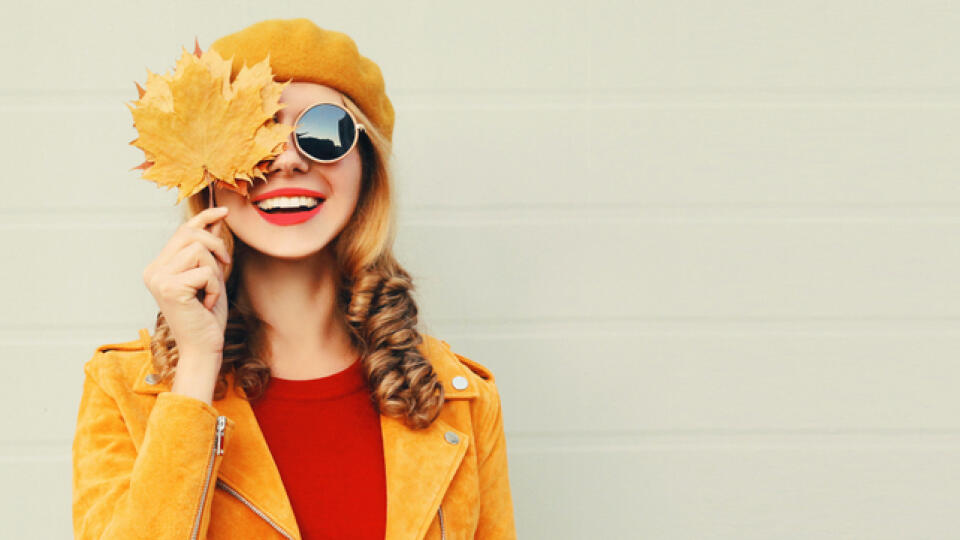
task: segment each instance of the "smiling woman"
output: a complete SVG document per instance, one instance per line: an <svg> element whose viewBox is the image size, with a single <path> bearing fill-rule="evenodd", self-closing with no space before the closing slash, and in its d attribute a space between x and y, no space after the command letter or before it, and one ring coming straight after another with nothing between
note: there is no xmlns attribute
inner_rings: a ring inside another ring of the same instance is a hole
<svg viewBox="0 0 960 540"><path fill-rule="evenodd" d="M291 128L288 142L264 167L264 179L241 189L218 177L186 197L184 221L143 274L159 308L154 334L141 328L139 339L100 346L84 367L86 375L74 443L74 526L76 538L515 538L500 398L492 372L481 364L454 352L446 342L418 331L412 279L392 254L395 223L390 157L394 115L378 66L361 54L347 34L320 28L307 19L267 20L215 41L210 48L232 62L232 79L245 67L268 59L275 81L290 81L282 90L276 121Z"/></svg>
<svg viewBox="0 0 960 540"><path fill-rule="evenodd" d="M346 104L344 96L333 88L315 83L295 81L285 88L279 101L287 106L280 111L280 123L297 117L294 132L291 136L296 144L289 144L273 161L268 170L268 182L250 188L249 197L243 197L235 191L218 186L215 190L216 200L229 209L226 222L232 232L258 252L279 258L319 257L321 252L347 225L359 201L362 178L361 151L370 156L370 171L375 171L378 164L371 144L367 138L358 152L355 143L339 154L338 159L323 163L317 161L309 154L301 150L300 140L340 139L336 134L327 134L324 130L330 127L315 123L305 126L303 113L314 110L318 101L333 100ZM389 182L382 182L371 189L389 189ZM345 113L351 133L357 124ZM334 128L338 128L336 120L327 115Z"/></svg>
<svg viewBox="0 0 960 540"><path fill-rule="evenodd" d="M286 106L279 113L280 123L293 123L292 143L274 159L268 169L268 182L249 188L249 198L219 186L215 190L215 200L229 209L226 222L232 232L259 253L283 259L323 257L322 251L347 225L360 202L361 185L363 181L362 153L367 156L369 174L367 193L383 190L388 191L381 200L391 199L389 182L385 164L378 156L389 152L388 141L379 141L382 152L376 151L367 133L362 133L362 143L357 144L353 135L358 123L351 121L354 116L366 116L354 105L347 105L348 99L334 88L316 83L293 81L284 89L279 101ZM339 135L330 132L331 128L346 131L332 115L313 119L313 123L305 124L318 103L342 103L345 112L354 107L356 113L344 114L353 143L332 160L319 163L312 154L301 151L301 140L309 140L317 147L317 140L339 141ZM375 210L389 215L392 206L387 204ZM360 216L357 221L360 229L367 229ZM201 201L207 200L203 192L195 196ZM302 200L292 195L308 196L312 199ZM377 176L380 180L374 185L372 176ZM301 204L309 209L301 212Z"/></svg>

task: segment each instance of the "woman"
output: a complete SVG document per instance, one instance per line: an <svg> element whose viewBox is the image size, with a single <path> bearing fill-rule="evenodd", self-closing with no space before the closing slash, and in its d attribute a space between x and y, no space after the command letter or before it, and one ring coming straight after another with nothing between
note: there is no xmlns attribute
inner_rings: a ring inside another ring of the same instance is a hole
<svg viewBox="0 0 960 540"><path fill-rule="evenodd" d="M395 539L516 538L500 402L493 375L485 366L453 352L447 343L417 331L411 279L391 255L393 220L388 162L394 115L377 65L360 55L348 35L319 28L307 19L263 21L214 42L210 47L233 62L234 73L268 55L276 81L293 80L283 91L277 122L296 126L285 149L270 163L266 182L253 182L247 197L216 182L188 198L187 218L144 272L144 280L160 309L154 335L141 328L139 339L100 346L84 367L85 379L74 443L73 513L75 538L382 538ZM337 135L322 135L332 125Z"/></svg>

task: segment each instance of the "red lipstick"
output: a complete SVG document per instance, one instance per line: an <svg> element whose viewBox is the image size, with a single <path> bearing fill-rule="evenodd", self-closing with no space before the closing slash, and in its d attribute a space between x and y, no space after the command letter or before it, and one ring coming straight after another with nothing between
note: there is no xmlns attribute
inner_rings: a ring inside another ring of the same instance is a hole
<svg viewBox="0 0 960 540"><path fill-rule="evenodd" d="M257 195L250 201L262 218L271 223L282 226L298 224L308 220L318 213L322 206L326 196L321 193L312 190L301 188L281 188ZM318 199L318 205L309 210L295 211L286 211L279 213L269 213L261 209L256 203L259 201L279 196L306 196Z"/></svg>
<svg viewBox="0 0 960 540"><path fill-rule="evenodd" d="M259 194L252 198L251 202L255 203L261 200L281 196L308 196L320 199L326 199L325 195L316 191L303 188L288 187L286 188L281 188Z"/></svg>

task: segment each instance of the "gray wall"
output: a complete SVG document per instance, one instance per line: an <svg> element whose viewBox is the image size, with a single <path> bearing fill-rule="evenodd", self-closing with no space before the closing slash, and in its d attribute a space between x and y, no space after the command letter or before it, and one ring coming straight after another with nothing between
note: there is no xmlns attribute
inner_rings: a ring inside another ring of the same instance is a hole
<svg viewBox="0 0 960 540"><path fill-rule="evenodd" d="M400 195L399 256L416 279L424 329L495 371L501 391L520 538L914 539L951 537L960 487L958 397L960 189L957 180L960 9L952 2L603 2L539 1L517 2L99 2L19 3L6 7L0 92L5 189L0 201L0 237L3 249L0 349L9 383L0 398L0 523L12 539L70 537L70 450L85 362L100 343L134 339L155 318L155 305L140 276L180 221L174 196L128 170L143 160L126 106L149 70L166 73L197 35L202 46L262 18L305 16L350 36L382 69L397 112L395 164Z"/></svg>

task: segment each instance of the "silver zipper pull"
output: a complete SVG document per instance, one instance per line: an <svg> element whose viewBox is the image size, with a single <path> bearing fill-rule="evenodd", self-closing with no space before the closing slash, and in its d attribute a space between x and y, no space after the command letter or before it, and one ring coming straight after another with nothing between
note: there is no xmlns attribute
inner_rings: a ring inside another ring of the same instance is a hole
<svg viewBox="0 0 960 540"><path fill-rule="evenodd" d="M216 455L223 455L224 451L223 446L223 438L225 430L226 422L226 416L218 416L216 430Z"/></svg>

